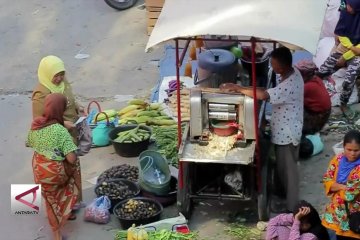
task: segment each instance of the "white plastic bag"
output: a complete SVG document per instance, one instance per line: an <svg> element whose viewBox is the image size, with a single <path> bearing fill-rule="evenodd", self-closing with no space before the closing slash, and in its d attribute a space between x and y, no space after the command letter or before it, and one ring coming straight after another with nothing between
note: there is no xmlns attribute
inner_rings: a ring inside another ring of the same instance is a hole
<svg viewBox="0 0 360 240"><path fill-rule="evenodd" d="M326 37L324 38L323 38L318 42L317 49L315 56L313 57L313 61L318 68L324 63L326 59L330 56L331 52L335 45L335 38L333 37Z"/></svg>
<svg viewBox="0 0 360 240"><path fill-rule="evenodd" d="M107 196L102 196L93 200L92 203L85 208L84 219L86 221L102 224L107 224L110 220L110 214L109 210L111 206L111 202Z"/></svg>
<svg viewBox="0 0 360 240"><path fill-rule="evenodd" d="M338 10L340 6L340 0L328 0L328 7L327 7L325 15L321 32L320 37L320 38L327 37L334 37L334 31L339 18L340 13L339 12Z"/></svg>

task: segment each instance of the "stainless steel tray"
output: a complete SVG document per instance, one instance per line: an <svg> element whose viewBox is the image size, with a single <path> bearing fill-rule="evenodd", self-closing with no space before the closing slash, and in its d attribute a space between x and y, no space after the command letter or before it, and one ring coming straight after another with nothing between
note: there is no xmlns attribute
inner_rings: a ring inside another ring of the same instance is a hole
<svg viewBox="0 0 360 240"><path fill-rule="evenodd" d="M183 152L180 155L180 161L211 163L237 164L247 165L252 164L255 150L255 142L249 143L247 147L243 148L235 148L228 151L221 152L221 151L216 152L206 146L201 146L195 143L191 143L187 140L184 146Z"/></svg>
<svg viewBox="0 0 360 240"><path fill-rule="evenodd" d="M255 148L255 141L248 143L246 147L238 147L228 150L225 148L227 142L232 142L228 141L234 136L226 137L216 137L216 143L214 144L209 143L209 145L205 146L201 146L196 143L191 143L188 137L188 125L185 129L183 136L182 143L179 149L179 160L182 161L194 162L205 163L214 163L233 164L237 164L248 165L252 163L254 158Z"/></svg>

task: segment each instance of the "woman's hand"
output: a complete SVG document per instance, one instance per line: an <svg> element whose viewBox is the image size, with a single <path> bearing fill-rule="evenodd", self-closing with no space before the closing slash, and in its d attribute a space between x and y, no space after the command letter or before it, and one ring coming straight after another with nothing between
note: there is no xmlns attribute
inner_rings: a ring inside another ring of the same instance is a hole
<svg viewBox="0 0 360 240"><path fill-rule="evenodd" d="M352 51L353 51L353 53L357 56L359 56L360 54L360 48L353 46L349 49Z"/></svg>
<svg viewBox="0 0 360 240"><path fill-rule="evenodd" d="M225 84L221 84L219 88L220 88L221 91L226 92L237 92L242 88L236 84L232 83L223 83Z"/></svg>
<svg viewBox="0 0 360 240"><path fill-rule="evenodd" d="M340 57L337 61L336 66L340 68L344 67L346 64L346 59L345 61L344 57Z"/></svg>
<svg viewBox="0 0 360 240"><path fill-rule="evenodd" d="M295 215L295 219L299 221L302 220L300 219L310 213L310 211L311 211L309 207L303 207L301 208L300 208L298 213Z"/></svg>
<svg viewBox="0 0 360 240"><path fill-rule="evenodd" d="M331 185L330 190L332 192L337 192L343 190L345 191L346 189L346 185L342 184L340 184L335 182Z"/></svg>
<svg viewBox="0 0 360 240"><path fill-rule="evenodd" d="M69 121L64 121L64 127L69 130L75 128L75 124L73 122Z"/></svg>

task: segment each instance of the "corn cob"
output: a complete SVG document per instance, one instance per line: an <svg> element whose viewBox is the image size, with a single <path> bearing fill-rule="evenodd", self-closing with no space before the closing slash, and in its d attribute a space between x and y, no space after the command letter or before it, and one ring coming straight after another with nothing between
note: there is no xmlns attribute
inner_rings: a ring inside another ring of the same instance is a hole
<svg viewBox="0 0 360 240"><path fill-rule="evenodd" d="M118 113L121 117L122 115L134 110L143 108L139 105L129 105L125 107L118 112Z"/></svg>
<svg viewBox="0 0 360 240"><path fill-rule="evenodd" d="M156 117L160 115L158 111L156 110L152 110L150 111L143 111L138 113L137 116L137 117L146 116L152 117Z"/></svg>
<svg viewBox="0 0 360 240"><path fill-rule="evenodd" d="M143 111L145 110L142 109L135 109L133 110L128 112L120 116L123 118L130 117L136 117L137 115L138 114Z"/></svg>
<svg viewBox="0 0 360 240"><path fill-rule="evenodd" d="M147 105L149 104L144 101L145 100L139 99L133 99L129 101L128 104L131 105L144 105L142 106Z"/></svg>
<svg viewBox="0 0 360 240"><path fill-rule="evenodd" d="M160 109L161 105L160 103L151 103L149 106L150 109L152 110L156 110Z"/></svg>

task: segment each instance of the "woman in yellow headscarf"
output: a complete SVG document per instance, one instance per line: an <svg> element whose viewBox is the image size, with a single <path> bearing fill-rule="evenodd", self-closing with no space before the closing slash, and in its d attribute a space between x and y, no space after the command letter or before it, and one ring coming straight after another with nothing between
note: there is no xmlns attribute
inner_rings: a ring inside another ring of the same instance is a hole
<svg viewBox="0 0 360 240"><path fill-rule="evenodd" d="M83 113L84 109L76 103L72 90L71 86L65 77L65 71L64 62L59 58L55 56L51 56L44 57L40 62L38 70L38 75L39 83L35 88L32 95L32 99L33 119L37 117L42 116L44 112L44 105L45 97L51 93L60 93L64 95L67 99L67 106L64 115L65 125L69 128L74 127L73 124L78 118L79 114ZM74 137L77 135L70 131L71 135Z"/></svg>
<svg viewBox="0 0 360 240"><path fill-rule="evenodd" d="M71 88L70 83L66 80L64 62L59 58L55 56L50 55L43 58L40 62L38 70L38 78L39 82L33 91L32 96L32 105L33 119L40 117L44 115L45 105L45 98L52 93L59 93L63 94L66 98L66 108L63 116L64 122L64 126L66 127L73 138L73 139L76 144L77 131L74 124L78 119L80 114L83 114L84 110L76 101ZM80 187L78 202L76 205L75 209L80 207L82 199L80 165L78 173L74 175L76 185Z"/></svg>

